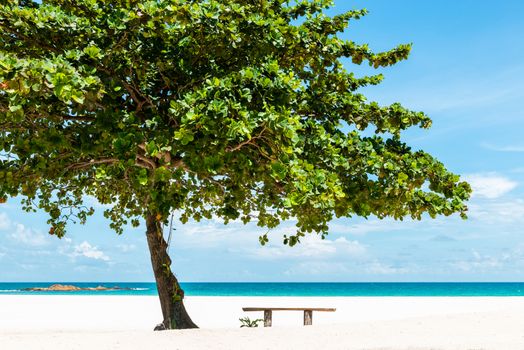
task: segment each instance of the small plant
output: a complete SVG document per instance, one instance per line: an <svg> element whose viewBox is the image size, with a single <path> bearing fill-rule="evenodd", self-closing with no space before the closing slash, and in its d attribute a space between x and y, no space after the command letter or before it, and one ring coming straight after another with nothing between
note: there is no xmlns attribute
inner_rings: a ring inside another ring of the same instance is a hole
<svg viewBox="0 0 524 350"><path fill-rule="evenodd" d="M248 317L244 317L246 318L241 318L239 319L241 323L241 328L246 327L252 328L257 327L258 327L258 323L263 321L262 319L258 319L252 320Z"/></svg>

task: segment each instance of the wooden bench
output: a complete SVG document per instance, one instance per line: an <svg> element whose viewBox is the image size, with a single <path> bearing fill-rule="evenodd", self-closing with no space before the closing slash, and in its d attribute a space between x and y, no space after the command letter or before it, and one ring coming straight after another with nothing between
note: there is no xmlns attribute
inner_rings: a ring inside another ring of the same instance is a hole
<svg viewBox="0 0 524 350"><path fill-rule="evenodd" d="M280 307L274 308L247 307L242 310L246 312L257 311L264 311L264 327L272 327L272 311L304 311L304 325L312 325L312 319L313 311L333 312L337 310L334 308L284 308Z"/></svg>

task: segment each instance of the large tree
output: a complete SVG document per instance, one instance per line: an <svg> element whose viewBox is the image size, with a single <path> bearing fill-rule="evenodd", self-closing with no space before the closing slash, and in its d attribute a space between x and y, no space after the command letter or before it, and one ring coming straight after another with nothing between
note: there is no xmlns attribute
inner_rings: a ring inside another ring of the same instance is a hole
<svg viewBox="0 0 524 350"><path fill-rule="evenodd" d="M183 305L184 294L170 268L171 262L161 228L173 211L178 211L182 222L220 217L227 221L240 218L246 223L255 217L259 226L273 228L285 219L296 218L297 234L284 237L284 244L295 245L306 234L328 235L328 223L335 217L367 216L420 219L426 212L432 217L457 213L464 217L471 188L429 154L411 148L399 139L402 131L412 126L428 128L432 122L425 114L408 110L399 104L384 106L368 101L358 89L380 83L382 75L358 77L346 69L352 64L368 63L376 68L392 65L408 57L411 45L401 45L387 52L375 53L366 46L339 37L350 21L362 17L367 11L357 10L330 17L324 13L333 3L328 0L108 0L3 0L0 9L0 199L21 196L25 211L41 209L49 214L50 234L62 237L69 221L84 223L93 210L84 204L86 196L95 197L99 202L113 205L103 213L119 235L128 223L137 226L144 223L166 329L195 327ZM260 243L267 243L267 236L260 236Z"/></svg>

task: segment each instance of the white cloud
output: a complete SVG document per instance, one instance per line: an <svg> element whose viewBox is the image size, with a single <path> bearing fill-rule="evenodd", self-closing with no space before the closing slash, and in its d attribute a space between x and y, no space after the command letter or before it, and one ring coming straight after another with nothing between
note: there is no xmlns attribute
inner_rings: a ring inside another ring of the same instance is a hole
<svg viewBox="0 0 524 350"><path fill-rule="evenodd" d="M315 275L325 276L334 275L338 275L345 274L351 272L345 264L340 262L316 261L310 261L306 262L302 262L284 271L284 275L288 276Z"/></svg>
<svg viewBox="0 0 524 350"><path fill-rule="evenodd" d="M476 204L474 203L469 205L469 211L468 216L473 219L487 223L493 224L494 223L509 223L524 222L524 200L518 199L517 200L503 201L504 202L498 201L488 203Z"/></svg>
<svg viewBox="0 0 524 350"><path fill-rule="evenodd" d="M413 225L413 221L409 220L405 221L396 221L392 219L374 219L362 222L349 225L341 223L330 223L329 227L329 231L335 233L342 234L361 235L365 235L370 233L379 232L390 232L396 230L401 230L406 229L408 225Z"/></svg>
<svg viewBox="0 0 524 350"><path fill-rule="evenodd" d="M247 239L256 240L261 233L253 232L252 228L239 224L232 223L227 225L216 223L212 221L197 223L192 221L186 224L182 224L178 222L173 233L172 239L177 242L176 244L186 248L195 247L206 248L224 245L240 245L246 242ZM167 229L165 234L167 237Z"/></svg>
<svg viewBox="0 0 524 350"><path fill-rule="evenodd" d="M379 275L383 275L404 274L408 272L409 271L405 268L398 267L390 266L392 265L382 263L378 261L375 261L371 262L365 266L365 272L370 274Z"/></svg>
<svg viewBox="0 0 524 350"><path fill-rule="evenodd" d="M482 146L487 149L495 151L504 152L515 152L517 153L524 152L524 146L522 145L518 145L498 146L487 143L483 143Z"/></svg>
<svg viewBox="0 0 524 350"><path fill-rule="evenodd" d="M347 257L360 257L365 255L367 251L366 247L357 241L351 241L342 237L335 240L323 239L318 235L309 235L302 238L300 243L293 247L281 245L271 244L268 246L259 247L251 252L256 258L271 259L278 259L283 258L287 259L294 258L327 258L336 255Z"/></svg>
<svg viewBox="0 0 524 350"><path fill-rule="evenodd" d="M258 227L253 221L245 225L243 223L233 221L226 225L220 219L214 218L210 220L203 220L199 223L192 220L185 224L181 224L178 220L174 226L173 238L177 243L177 245L186 248L194 247L205 248L210 248L219 246L236 247L244 247L258 241L258 237L266 233L270 236L270 241L276 241L281 242L282 235L296 235L297 229L292 221L287 221L283 222L276 228L269 230L265 228ZM166 238L168 229L166 227L165 232Z"/></svg>
<svg viewBox="0 0 524 350"><path fill-rule="evenodd" d="M21 243L31 246L42 246L47 244L46 236L39 231L35 231L31 229L24 226L23 224L17 223L15 225L14 232L10 233L11 238Z"/></svg>
<svg viewBox="0 0 524 350"><path fill-rule="evenodd" d="M71 256L72 244L73 243L72 239L68 237L64 237L64 238L60 240L60 244L58 244L56 251L60 254L68 256ZM57 244L56 242L55 240L55 244Z"/></svg>
<svg viewBox="0 0 524 350"><path fill-rule="evenodd" d="M355 240L351 241L343 237L341 237L334 240L334 243L337 247L337 251L352 256L360 255L365 254L367 250L365 246Z"/></svg>
<svg viewBox="0 0 524 350"><path fill-rule="evenodd" d="M487 270L493 270L499 268L503 266L505 262L512 258L510 254L504 254L499 257L480 253L473 249L471 253L472 255L470 259L456 261L451 263L452 266L458 269L463 272L484 272Z"/></svg>
<svg viewBox="0 0 524 350"><path fill-rule="evenodd" d="M69 255L74 258L82 256L87 258L96 260L109 261L110 259L104 252L100 250L95 246L93 246L86 241L85 241L80 244L75 246L73 252Z"/></svg>
<svg viewBox="0 0 524 350"><path fill-rule="evenodd" d="M11 224L11 222L7 214L5 213L0 213L0 230L6 230L10 228Z"/></svg>
<svg viewBox="0 0 524 350"><path fill-rule="evenodd" d="M313 275L331 276L350 275L361 275L364 273L368 275L392 275L405 274L410 272L407 268L397 267L375 260L367 261L358 263L343 261L309 261L301 262L291 267L283 273L288 276Z"/></svg>
<svg viewBox="0 0 524 350"><path fill-rule="evenodd" d="M17 263L17 267L18 266L24 270L29 271L37 269L40 266L36 264L29 264L21 263Z"/></svg>
<svg viewBox="0 0 524 350"><path fill-rule="evenodd" d="M486 174L474 174L468 175L464 177L467 182L469 182L472 187L473 191L473 196L476 196L491 199L499 198L500 197L517 187L518 183L515 182L505 177L498 175L494 173L488 173Z"/></svg>
<svg viewBox="0 0 524 350"><path fill-rule="evenodd" d="M472 274L475 273L494 273L512 271L510 272L521 274L524 270L524 242L514 242L513 246L500 249L494 252L492 248L483 252L479 252L476 248L471 250L469 256L450 262L451 266L463 272Z"/></svg>
<svg viewBox="0 0 524 350"><path fill-rule="evenodd" d="M122 252L126 253L132 251L136 249L136 246L133 244L119 244L121 245L117 245L117 249L118 247Z"/></svg>

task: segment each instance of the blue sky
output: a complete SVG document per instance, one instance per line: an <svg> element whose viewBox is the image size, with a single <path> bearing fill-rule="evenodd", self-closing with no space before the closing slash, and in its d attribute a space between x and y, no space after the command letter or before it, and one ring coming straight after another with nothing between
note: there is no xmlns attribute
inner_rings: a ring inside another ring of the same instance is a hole
<svg viewBox="0 0 524 350"><path fill-rule="evenodd" d="M384 104L399 102L412 109L426 111L435 123L429 131L409 130L403 138L416 149L421 148L436 156L453 171L460 174L472 184L475 193L470 203L470 219L466 221L454 217L418 222L352 218L332 222L329 239L323 241L314 236L308 237L301 246L293 248L282 246L280 236L293 232L294 222L287 222L269 234L273 238L267 247L259 246L257 236L264 232L252 224L246 226L236 223L226 226L216 220L198 223L177 224L171 254L174 261L173 269L183 281L524 281L524 109L524 42L521 38L524 31L524 1L436 1L400 0L338 1L332 14L353 8L366 7L371 13L359 21L353 22L344 36L361 43L367 42L374 50L386 50L400 43L413 42L413 51L409 60L381 71L386 78L382 85L364 90L369 97ZM153 281L143 228L128 229L123 236L116 236L102 215L102 207L93 202L98 211L85 226L71 226L67 238L60 240L47 235L46 217L42 213L30 214L22 212L18 201L14 199L0 206L0 281ZM360 74L371 73L369 68L351 66L348 62L348 68Z"/></svg>

